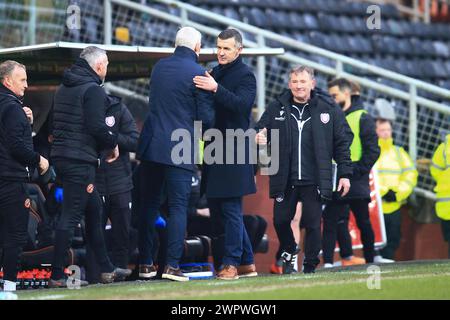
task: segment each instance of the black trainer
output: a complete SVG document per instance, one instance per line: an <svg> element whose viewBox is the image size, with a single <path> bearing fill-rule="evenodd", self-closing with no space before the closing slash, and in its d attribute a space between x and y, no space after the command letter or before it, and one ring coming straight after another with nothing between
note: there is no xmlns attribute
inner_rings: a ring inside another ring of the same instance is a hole
<svg viewBox="0 0 450 320"><path fill-rule="evenodd" d="M303 267L303 272L304 274L308 274L315 273L315 266L308 264L304 264Z"/></svg>
<svg viewBox="0 0 450 320"><path fill-rule="evenodd" d="M116 281L122 281L127 277L131 275L132 271L128 269L116 268L111 272L109 273L101 273L101 283L107 284Z"/></svg>
<svg viewBox="0 0 450 320"><path fill-rule="evenodd" d="M289 274L297 272L294 265L295 261L294 256L299 254L300 250L301 249L297 246L294 252L290 253L286 251L282 251L281 257L283 261L282 266L282 270L283 274Z"/></svg>
<svg viewBox="0 0 450 320"><path fill-rule="evenodd" d="M74 280L76 281L68 284L67 282L67 278L63 278L56 280L50 278L48 282L48 288L52 289L55 288L67 288L80 287L87 286L89 283L87 281L81 280Z"/></svg>

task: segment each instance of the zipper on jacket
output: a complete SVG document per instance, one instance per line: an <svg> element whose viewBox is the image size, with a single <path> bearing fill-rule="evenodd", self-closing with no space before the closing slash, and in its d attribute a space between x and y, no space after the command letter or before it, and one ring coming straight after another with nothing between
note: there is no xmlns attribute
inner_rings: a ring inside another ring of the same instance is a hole
<svg viewBox="0 0 450 320"><path fill-rule="evenodd" d="M301 180L302 177L301 172L302 174L301 167L301 157L302 153L301 152L302 132L303 128L307 121L308 121L312 118L310 117L303 121L302 118L305 107L310 105L307 102L303 107L301 111L295 106L293 104L293 107L299 111L300 118L299 120L291 113L292 117L293 116L297 123L299 133L298 138L299 142L298 143L298 180Z"/></svg>
<svg viewBox="0 0 450 320"><path fill-rule="evenodd" d="M25 168L27 172L27 176L29 181L31 181L31 179L29 169L27 165Z"/></svg>

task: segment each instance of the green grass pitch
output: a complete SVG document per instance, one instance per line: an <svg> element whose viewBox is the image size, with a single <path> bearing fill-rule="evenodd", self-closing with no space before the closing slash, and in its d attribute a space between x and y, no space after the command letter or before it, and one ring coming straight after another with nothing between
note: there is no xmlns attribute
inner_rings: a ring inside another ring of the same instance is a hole
<svg viewBox="0 0 450 320"><path fill-rule="evenodd" d="M321 270L312 275L299 274L282 276L270 275L263 275L253 278L241 279L232 281L208 280L195 280L185 283L179 283L159 280L147 281L126 282L109 285L92 285L78 290L60 289L53 290L49 289L18 291L18 299L42 299L46 300L61 299L127 299L142 300L167 299L174 300L178 299L219 300L233 299L260 300L291 299L389 299L450 299L450 260L437 261L388 264L379 266L375 273L368 273L367 266L362 266Z"/></svg>

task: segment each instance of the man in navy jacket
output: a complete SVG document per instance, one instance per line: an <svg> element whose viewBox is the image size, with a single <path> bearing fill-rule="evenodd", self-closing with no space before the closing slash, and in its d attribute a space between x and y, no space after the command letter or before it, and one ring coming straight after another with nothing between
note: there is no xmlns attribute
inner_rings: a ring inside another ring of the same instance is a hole
<svg viewBox="0 0 450 320"><path fill-rule="evenodd" d="M191 181L194 168L194 120L201 120L205 126L210 126L214 115L212 96L209 92L196 88L192 80L195 76L204 74L205 70L197 62L201 44L201 34L193 28L185 27L178 31L175 42L176 48L172 56L162 59L155 64L151 75L149 104L150 110L141 134L137 153L138 157L142 162L140 167L141 175L139 186L140 211L139 250L139 277L144 278L150 278L155 276L157 271L153 263L152 255L155 230L154 226L161 203L161 193L163 185L167 188L168 202L169 208L167 262L162 275L163 278L178 281L188 281L188 277L184 276L179 267L179 263L184 249L184 238L186 230L187 209L191 188ZM181 164L173 155L174 148L179 144L178 137L173 138L175 131L187 133L191 149L187 155L183 154Z"/></svg>
<svg viewBox="0 0 450 320"><path fill-rule="evenodd" d="M213 252L218 250L218 246L224 249L223 257L214 255L216 265L224 264L222 268L216 276L220 279L229 280L236 279L240 276L257 276L251 244L243 223L242 206L242 196L256 192L253 167L249 158L248 141L238 144L233 140L234 150L229 150L224 137L223 153L232 155L234 163L207 163L206 158L203 176L204 185L214 227ZM251 113L256 94L256 79L250 68L242 62L240 55L242 48L242 36L237 30L229 29L220 33L217 40L217 54L219 65L214 68L211 73L194 79L197 87L214 92L214 102L216 114L216 120L214 126L225 138L228 129L245 131L249 129ZM237 155L244 150L239 148L245 148L245 163L240 163Z"/></svg>

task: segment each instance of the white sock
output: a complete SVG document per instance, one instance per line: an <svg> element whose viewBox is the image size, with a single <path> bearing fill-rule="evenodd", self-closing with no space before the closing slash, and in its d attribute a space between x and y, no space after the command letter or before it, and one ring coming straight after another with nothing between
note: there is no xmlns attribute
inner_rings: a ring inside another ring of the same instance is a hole
<svg viewBox="0 0 450 320"><path fill-rule="evenodd" d="M5 280L4 279L3 291L16 291L16 282Z"/></svg>
<svg viewBox="0 0 450 320"><path fill-rule="evenodd" d="M298 272L298 254L294 255L293 254L292 261L293 265L293 269L297 272Z"/></svg>

